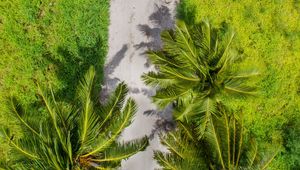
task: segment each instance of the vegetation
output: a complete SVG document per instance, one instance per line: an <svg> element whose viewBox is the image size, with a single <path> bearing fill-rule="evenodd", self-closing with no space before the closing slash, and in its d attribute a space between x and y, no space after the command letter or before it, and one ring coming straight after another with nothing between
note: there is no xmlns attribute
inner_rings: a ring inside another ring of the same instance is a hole
<svg viewBox="0 0 300 170"><path fill-rule="evenodd" d="M148 52L150 59L158 67L158 72L151 72L142 76L146 84L156 88L157 92L152 101L162 109L172 107L177 124L176 130L160 136L162 143L169 149L169 153L155 151L155 158L164 169L246 169L295 170L300 168L300 24L300 0L255 1L251 0L181 0L178 9L178 20L176 28L162 33L163 49L157 52ZM107 33L109 0L2 0L0 6L0 123L4 133L0 133L0 165L8 169L107 169L119 167L121 161L144 149L148 144L147 138L125 143L118 143L117 139L123 129L128 126L135 111L136 105L132 99L124 100L128 90L125 84L120 84L107 104L100 104L97 97L102 77L102 67L107 48ZM41 87L50 87L50 93L45 93ZM7 103L6 99L15 95ZM81 79L86 71L85 79Z"/></svg>
<svg viewBox="0 0 300 170"><path fill-rule="evenodd" d="M270 168L275 170L282 169L299 169L300 155L299 138L299 125L295 122L299 122L300 108L299 92L300 54L300 20L300 2L292 0L280 1L281 0L271 1L263 0L258 2L249 0L238 1L232 0L218 0L214 1L206 0L201 1L195 0L185 0L180 3L178 10L180 18L190 23L195 22L199 22L205 18L208 18L214 26L222 28L230 28L236 31L236 48L241 49L244 60L241 64L247 66L255 65L259 70L261 74L259 83L256 84L259 90L259 94L255 98L244 100L228 100L226 105L234 109L242 108L244 116L244 126L251 131L256 138L259 148L268 148L271 143L282 143L285 151L280 153L273 162Z"/></svg>
<svg viewBox="0 0 300 170"><path fill-rule="evenodd" d="M11 127L14 134L19 134L21 128L16 126L13 118L7 114L8 109L4 101L10 96L17 96L24 109L34 113L40 113L34 116L38 119L42 118L46 113L40 112L41 107L39 99L36 94L35 80L45 87L51 86L56 97L69 103L75 96L75 90L80 79L88 69L90 65L95 65L95 69L97 74L96 86L99 86L102 78L102 67L107 50L108 24L108 13L109 1L105 0L79 0L75 1L71 0L5 0L0 2L0 90L0 125ZM10 160L9 147L0 138L0 159Z"/></svg>
<svg viewBox="0 0 300 170"><path fill-rule="evenodd" d="M175 119L182 121L194 121L198 126L198 135L203 135L213 114L217 114L218 110L217 106L224 105L223 101L225 96L229 97L236 96L243 97L249 95L254 95L255 88L247 85L245 81L259 74L256 70L245 70L233 69L235 64L240 58L239 53L231 48L231 44L234 36L233 32L224 33L223 38L219 31L211 27L207 20L199 24L187 25L183 21L178 21L175 31L165 31L162 35L162 39L164 46L162 50L158 52L152 51L148 53L152 63L156 65L159 70L158 73L153 72L143 75L143 78L147 84L158 88L156 95L153 97L153 101L162 108L175 102L175 110L174 115Z"/></svg>
<svg viewBox="0 0 300 170"><path fill-rule="evenodd" d="M142 76L146 83L158 89L152 100L162 108L172 104L174 108L174 117L179 125L175 132L171 132L161 138L161 142L169 149L170 153L156 152L155 157L163 168L168 169L208 169L266 169L274 159L281 147L269 158L265 155L258 155L258 147L252 138L248 138L250 132L246 132L238 117L244 114L235 114L236 110L232 111L228 114L230 106L227 101L233 100L233 97L245 97L249 95L254 95L256 89L250 86L246 81L259 73L255 70L251 70L241 71L241 58L238 51L236 51L231 47L234 33L226 31L226 28L218 29L212 28L208 22L205 20L199 24L195 23L188 25L181 21L177 23L175 31L171 30L162 33L163 47L161 51L148 53L151 60L158 69L157 73L151 72Z"/></svg>
<svg viewBox="0 0 300 170"><path fill-rule="evenodd" d="M259 151L258 146L254 139L246 133L241 120L236 119L232 114L223 113L221 117L213 117L203 138L199 139L195 130L196 128L191 124L178 123L178 128L175 132L171 132L167 135L161 137L161 141L168 149L170 153L164 153L158 150L155 154L155 158L164 169L190 169L194 170L199 169L208 169L212 170L225 169L254 169L252 170L261 169L266 169L278 153L269 151L263 153Z"/></svg>
<svg viewBox="0 0 300 170"><path fill-rule="evenodd" d="M17 101L13 99L11 102L11 108L12 114L18 119L24 135L21 139L16 140L17 137L9 133L9 130L4 131L6 138L14 149L12 163L12 169L81 169L102 169L113 168L120 166L121 160L125 159L144 149L148 146L148 142L147 138L126 143L118 143L117 139L122 131L129 125L136 110L136 105L133 100L129 98L125 104L125 99L128 89L125 84L121 83L105 105L100 105L98 98L93 97L95 93L94 83L95 73L94 67L91 67L77 88L76 102L72 105L68 105L56 101L52 92L50 97L39 88L39 92L48 114L44 119L40 121L35 118L32 113L27 113Z"/></svg>

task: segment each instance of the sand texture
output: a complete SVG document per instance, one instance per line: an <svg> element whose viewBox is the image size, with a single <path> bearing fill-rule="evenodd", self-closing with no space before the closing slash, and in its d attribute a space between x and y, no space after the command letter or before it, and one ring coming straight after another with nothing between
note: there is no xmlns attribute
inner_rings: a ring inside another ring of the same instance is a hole
<svg viewBox="0 0 300 170"><path fill-rule="evenodd" d="M155 90L146 86L141 79L142 74L155 69L148 60L145 52L150 49L155 50L160 49L162 45L160 38L160 31L167 29L172 29L174 26L174 19L175 9L177 2L174 0L110 0L110 15L109 38L109 50L106 62L105 71L105 79L101 94L102 101L105 101L106 96L113 90L119 82L124 81L130 88L129 96L135 99L138 105L138 110L132 124L124 131L120 140L126 141L142 137L146 135L151 137L150 145L145 151L138 154L125 161L122 162L122 169L127 170L152 170L158 167L156 163L153 159L153 149L164 149L160 144L157 135L155 135L155 128L168 128L169 123L161 123L156 116L147 116L143 113L149 113L156 110L155 106L151 102L150 96L155 95ZM171 116L167 107L167 112L162 112L162 117L171 121Z"/></svg>

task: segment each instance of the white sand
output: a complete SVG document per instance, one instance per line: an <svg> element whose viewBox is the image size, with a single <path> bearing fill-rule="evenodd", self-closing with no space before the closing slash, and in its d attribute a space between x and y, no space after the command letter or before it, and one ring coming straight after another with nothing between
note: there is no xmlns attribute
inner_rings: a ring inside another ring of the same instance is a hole
<svg viewBox="0 0 300 170"><path fill-rule="evenodd" d="M142 34L138 26L140 24L145 24L152 28L163 27L165 26L158 26L149 20L149 16L157 10L157 5L159 6L164 5L168 7L173 15L176 4L175 0L110 0L110 16L109 39L109 51L106 64L107 68L105 72L106 76L106 87L109 93L119 81L124 81L129 87L131 89L130 96L134 98L138 105L138 111L131 126L126 129L123 134L121 140L125 140L125 141L142 137L151 133L154 124L157 118L143 115L143 112L155 108L150 99L145 91L151 91L142 81L140 78L142 74L154 69L153 66L148 67L146 66L147 60L146 56L141 53L145 52L146 48L140 48L138 49L134 46L142 42L146 43L153 41L157 42L159 46L159 37L154 28L149 38ZM157 136L150 142L150 145L147 150L132 157L128 160L122 162L122 169L127 170L152 170L158 167L156 163L153 159L153 149L164 149L159 143Z"/></svg>

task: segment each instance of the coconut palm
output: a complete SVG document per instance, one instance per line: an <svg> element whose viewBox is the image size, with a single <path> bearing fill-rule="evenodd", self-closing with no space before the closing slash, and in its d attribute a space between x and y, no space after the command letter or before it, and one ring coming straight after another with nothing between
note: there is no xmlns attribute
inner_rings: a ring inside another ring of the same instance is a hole
<svg viewBox="0 0 300 170"><path fill-rule="evenodd" d="M234 96L243 97L255 94L255 88L246 84L245 81L258 74L257 70L253 69L246 69L244 70L234 69L233 66L241 58L238 52L231 47L234 36L233 31L225 32L222 30L213 29L210 25L208 21L204 20L201 24L187 25L182 21L178 21L175 30L170 30L163 32L161 36L163 43L163 49L160 51L149 51L148 55L153 64L157 67L158 72L150 72L141 76L147 85L157 88L157 94L153 96L153 100L161 109L171 104L175 105L174 117L178 120L182 121L187 120L195 115L199 118L197 122L199 126L200 134L203 134L207 126L207 123L210 118L211 114L218 114L217 106L222 102L224 98Z"/></svg>
<svg viewBox="0 0 300 170"><path fill-rule="evenodd" d="M12 156L14 163L13 169L45 169L49 170L53 169L57 170L70 169L110 169L120 166L121 161L128 158L140 151L142 151L148 146L148 140L146 137L141 139L128 142L118 142L118 138L123 130L130 124L136 110L136 103L130 98L125 101L125 99L128 89L124 83L119 84L107 103L102 105L95 97L93 99L95 70L92 66L78 86L77 93L78 98L74 99L74 103L68 105L57 101L52 92L48 95L38 86L38 92L44 104L44 109L47 113L46 117L42 119L38 119L25 111L19 103L13 98L10 102L12 114L17 118L23 130L23 137L13 136L8 129L4 130L5 137L6 137L13 149Z"/></svg>
<svg viewBox="0 0 300 170"><path fill-rule="evenodd" d="M163 169L180 170L199 170L197 169L206 170L206 169L213 170L221 170L219 169L228 170L249 170L266 169L274 159L278 152L270 152L268 149L263 152L259 152L259 148L254 139L250 137L243 126L242 122L233 116L225 113L220 117L214 116L208 124L207 130L204 134L203 138L199 139L194 126L189 124L179 123L176 131L161 136L161 143L168 148L169 152L165 153L160 151L155 151L155 158Z"/></svg>

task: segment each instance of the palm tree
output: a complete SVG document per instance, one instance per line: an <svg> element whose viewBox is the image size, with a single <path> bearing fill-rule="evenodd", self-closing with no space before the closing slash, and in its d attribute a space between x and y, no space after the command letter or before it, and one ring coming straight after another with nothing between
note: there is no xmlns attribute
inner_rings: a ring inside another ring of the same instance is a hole
<svg viewBox="0 0 300 170"><path fill-rule="evenodd" d="M254 139L250 137L243 126L242 121L229 114L223 113L221 117L216 117L214 116L208 124L207 130L204 134L203 138L199 139L197 135L197 130L190 124L178 123L178 127L177 130L168 134L160 136L161 143L166 146L169 152L167 154L160 151L155 151L155 158L163 169L170 170L183 170L187 169L192 170L199 170L197 169L206 170L206 169L213 170L245 170L243 169L249 170L266 169L274 159L278 152L270 152L266 150L263 152L259 152L259 148Z"/></svg>
<svg viewBox="0 0 300 170"><path fill-rule="evenodd" d="M199 119L196 123L199 125L200 134L202 136L208 124L207 124L212 114L218 114L217 106L224 101L224 98L234 96L243 97L255 94L255 88L251 86L246 85L245 81L259 74L255 69L246 69L242 71L233 67L236 62L242 57L231 47L234 36L233 32L222 33L222 30L212 29L208 21L204 20L201 24L187 25L182 21L178 21L175 30L169 30L162 33L163 49L160 51L149 51L148 55L153 64L158 68L158 72L150 72L142 76L145 83L157 89L157 93L153 97L153 101L162 109L171 104L175 105L174 117L178 120L183 121L188 120L196 114Z"/></svg>
<svg viewBox="0 0 300 170"><path fill-rule="evenodd" d="M109 169L119 167L122 160L126 159L140 151L143 151L148 145L148 140L146 137L141 139L128 142L118 142L118 138L123 130L130 124L136 110L136 105L132 98L125 100L128 89L124 83L119 84L114 93L105 105L100 104L98 100L93 98L95 69L91 67L79 85L77 91L78 98L74 100L73 106L56 101L52 91L49 96L38 86L39 95L44 104L44 109L47 113L46 118L39 120L34 117L30 113L26 113L20 104L14 99L11 100L11 112L19 121L23 131L23 135L20 139L10 133L9 129L4 130L5 137L9 142L13 149L13 155L14 165L11 169L45 169L49 170L53 169L58 170L69 169Z"/></svg>

